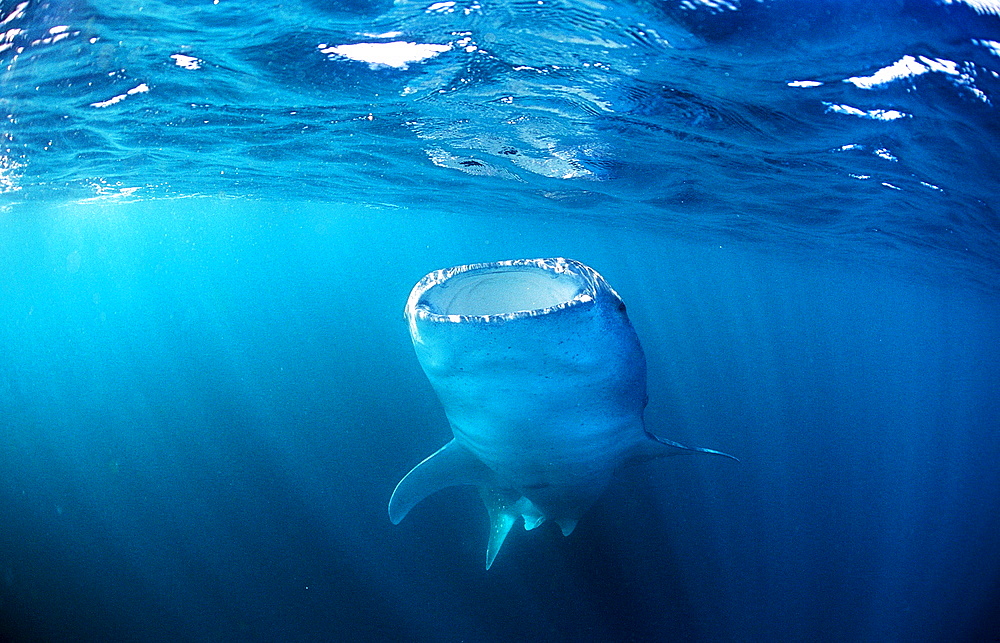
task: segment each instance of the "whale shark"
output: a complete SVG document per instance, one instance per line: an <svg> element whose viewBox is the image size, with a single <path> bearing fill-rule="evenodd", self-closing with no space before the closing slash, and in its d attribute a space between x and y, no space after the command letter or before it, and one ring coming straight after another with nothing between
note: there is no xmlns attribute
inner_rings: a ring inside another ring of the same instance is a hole
<svg viewBox="0 0 1000 643"><path fill-rule="evenodd" d="M643 416L647 401L645 356L622 299L595 269L566 257L511 260L458 266L429 273L414 286L405 305L405 317L419 363L440 400L452 430L453 439L417 465L396 486L388 506L391 523L398 524L417 503L437 491L455 485L477 485L491 521L485 568L490 568L513 525L521 518L526 531L552 520L566 537L609 484L614 471L629 463L685 453L704 453L737 458L717 450L686 446L651 433L645 428Z"/></svg>

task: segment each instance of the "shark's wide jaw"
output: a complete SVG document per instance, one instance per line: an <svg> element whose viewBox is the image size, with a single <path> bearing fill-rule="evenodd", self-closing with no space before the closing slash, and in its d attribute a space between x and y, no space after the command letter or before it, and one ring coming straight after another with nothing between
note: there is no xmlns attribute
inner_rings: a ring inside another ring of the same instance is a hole
<svg viewBox="0 0 1000 643"><path fill-rule="evenodd" d="M486 566L491 565L513 523L520 517L528 530L552 519L566 536L605 488L613 471L626 461L694 451L718 453L656 438L644 430L642 415L646 403L645 358L620 297L595 270L568 258L515 260L462 266L432 272L415 285L404 309L417 357L443 405L455 438L415 467L396 487L389 505L390 519L397 524L418 501L444 487L463 484L478 485L492 523Z"/></svg>
<svg viewBox="0 0 1000 643"><path fill-rule="evenodd" d="M414 342L419 341L420 336L416 321L435 323L494 323L548 314L595 298L598 285L604 280L594 271L570 259L544 259L514 260L458 266L429 273L414 286L408 299L405 312ZM573 270L577 266L586 270Z"/></svg>

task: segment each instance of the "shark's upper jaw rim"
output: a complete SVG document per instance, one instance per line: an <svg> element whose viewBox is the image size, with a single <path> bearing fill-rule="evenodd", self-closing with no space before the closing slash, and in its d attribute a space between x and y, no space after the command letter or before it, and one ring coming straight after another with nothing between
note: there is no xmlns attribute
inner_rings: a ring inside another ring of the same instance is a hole
<svg viewBox="0 0 1000 643"><path fill-rule="evenodd" d="M571 259L554 258L550 259L522 259L464 265L435 271L427 275L413 288L406 306L406 316L412 323L418 318L425 321L461 323L474 322L498 322L547 314L557 310L591 302L597 297L600 277L585 265Z"/></svg>

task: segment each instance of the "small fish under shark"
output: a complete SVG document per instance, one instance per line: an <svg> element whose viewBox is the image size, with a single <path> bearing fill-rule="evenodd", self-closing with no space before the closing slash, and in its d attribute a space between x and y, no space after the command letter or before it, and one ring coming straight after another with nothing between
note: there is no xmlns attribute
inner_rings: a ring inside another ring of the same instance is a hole
<svg viewBox="0 0 1000 643"><path fill-rule="evenodd" d="M462 265L432 272L415 284L406 303L405 316L418 360L442 403L455 437L412 469L397 485L388 504L391 523L398 524L417 503L438 490L455 485L477 485L491 521L486 564L488 570L518 517L530 531L548 520L555 522L566 537L605 489L616 469L630 462L694 452L734 457L716 450L685 446L646 431L642 414L647 403L645 356L621 298L595 269L565 257Z"/></svg>

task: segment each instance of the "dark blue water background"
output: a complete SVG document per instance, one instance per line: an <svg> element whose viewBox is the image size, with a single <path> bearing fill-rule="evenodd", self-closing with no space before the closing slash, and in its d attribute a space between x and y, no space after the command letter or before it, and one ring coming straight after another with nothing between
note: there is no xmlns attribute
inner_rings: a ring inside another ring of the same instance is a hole
<svg viewBox="0 0 1000 643"><path fill-rule="evenodd" d="M0 1L0 423L0 640L18 641L993 641L1000 640L1000 224L997 214L1000 9L992 2L680 2L319 0L138 2ZM513 531L491 571L483 570L488 519L473 488L448 489L424 501L398 526L390 525L385 505L398 478L450 438L447 422L411 350L401 310L411 286L428 271L464 262L565 255L594 266L622 295L649 359L649 429L671 439L730 452L742 460L682 456L626 468L568 539L553 526ZM388 41L438 45L436 55L395 66L354 60L331 47Z"/></svg>

